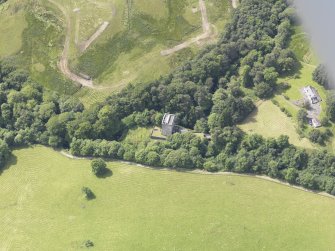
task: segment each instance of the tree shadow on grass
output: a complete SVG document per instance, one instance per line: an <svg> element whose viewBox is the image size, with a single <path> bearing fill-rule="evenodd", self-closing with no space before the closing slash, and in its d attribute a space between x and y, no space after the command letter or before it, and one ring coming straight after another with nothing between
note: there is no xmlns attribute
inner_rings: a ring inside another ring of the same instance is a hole
<svg viewBox="0 0 335 251"><path fill-rule="evenodd" d="M113 174L112 170L108 169L107 167L103 174L96 176L99 178L103 179L113 176Z"/></svg>
<svg viewBox="0 0 335 251"><path fill-rule="evenodd" d="M0 168L0 174L1 176L4 171L9 169L12 165L16 165L17 163L17 156L16 156L12 154L11 154L10 158L7 162L6 165L2 168Z"/></svg>
<svg viewBox="0 0 335 251"><path fill-rule="evenodd" d="M88 197L86 197L86 200L89 201L96 199L96 195L92 192L92 194Z"/></svg>

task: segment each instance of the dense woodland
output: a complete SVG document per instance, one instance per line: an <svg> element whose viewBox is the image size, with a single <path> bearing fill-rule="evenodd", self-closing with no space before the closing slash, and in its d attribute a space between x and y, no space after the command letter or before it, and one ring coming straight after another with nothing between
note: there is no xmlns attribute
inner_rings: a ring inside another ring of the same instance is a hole
<svg viewBox="0 0 335 251"><path fill-rule="evenodd" d="M264 174L312 189L324 190L335 195L335 157L324 151L307 152L290 145L286 136L275 139L265 139L260 135L245 135L236 125L245 119L255 108L254 101L256 97L269 98L277 88L277 76L294 72L298 64L293 52L287 48L290 38L294 12L289 8L284 0L250 0L243 2L234 14L217 44L207 47L198 56L170 74L150 83L130 84L124 90L87 109L74 97L63 96L43 88L30 80L28 74L5 61L0 63L0 128L0 165L4 165L10 156L10 148L35 144L41 144L57 148L68 148L73 155L101 157L126 160L154 166L162 166L174 168L197 168L209 171L228 171L246 173ZM160 124L164 112L176 113L180 125L197 131L211 134L212 140L203 139L191 133L175 134L164 141L146 140L137 145L121 140L128 130L138 127L147 127Z"/></svg>

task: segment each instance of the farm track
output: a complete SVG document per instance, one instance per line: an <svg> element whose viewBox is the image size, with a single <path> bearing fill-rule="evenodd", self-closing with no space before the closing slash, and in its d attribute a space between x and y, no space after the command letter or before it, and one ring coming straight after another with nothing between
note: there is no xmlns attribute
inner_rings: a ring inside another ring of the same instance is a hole
<svg viewBox="0 0 335 251"><path fill-rule="evenodd" d="M82 52L86 51L89 46L103 33L108 26L109 24L109 22L105 21L90 38L86 41L80 46L81 48L81 52Z"/></svg>
<svg viewBox="0 0 335 251"><path fill-rule="evenodd" d="M71 21L69 16L66 11L62 5L52 0L47 0L51 3L57 7L62 13L65 18L66 28L66 35L64 44L64 48L60 59L58 63L58 66L61 72L69 79L83 86L90 88L95 88L93 85L93 81L81 77L72 72L69 67L68 62L68 57L70 45L70 40L72 31L71 28Z"/></svg>
<svg viewBox="0 0 335 251"><path fill-rule="evenodd" d="M206 5L204 0L199 0L199 7L201 12L202 20L202 25L203 33L200 35L185 42L174 47L173 48L161 51L161 56L166 56L174 53L181 50L189 47L193 44L209 38L211 37L211 31L210 27L211 25L208 19L207 10Z"/></svg>

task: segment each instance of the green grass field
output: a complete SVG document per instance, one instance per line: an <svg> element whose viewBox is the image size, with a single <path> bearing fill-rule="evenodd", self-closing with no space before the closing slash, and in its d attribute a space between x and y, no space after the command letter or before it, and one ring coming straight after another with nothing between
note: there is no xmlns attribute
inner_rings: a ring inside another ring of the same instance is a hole
<svg viewBox="0 0 335 251"><path fill-rule="evenodd" d="M114 172L111 177L99 179L91 175L89 160L71 160L52 150L44 147L15 150L12 165L0 175L0 224L1 228L0 243L0 250L79 250L82 243L86 240L93 240L95 247L91 250L297 250L333 250L335 238L335 200L256 178L222 175L209 175L163 170L154 170L111 161L107 166ZM84 185L90 187L97 197L93 200L87 201L82 197L81 189Z"/></svg>
<svg viewBox="0 0 335 251"><path fill-rule="evenodd" d="M292 75L283 77L278 79L278 83L288 83L291 87L284 91L280 91L272 98L279 103L280 108L284 108L293 116L289 118L274 105L269 101L263 103L256 112L249 117L241 126L243 130L250 133L254 132L262 135L266 137L277 137L282 134L290 137L290 142L296 146L303 147L308 149L315 148L306 138L300 139L296 131L297 123L296 117L300 108L294 104L294 102L302 99L301 89L308 85L312 86L317 89L323 101L321 104L322 108L322 111L319 118L320 120L325 116L327 91L327 90L312 80L312 75L318 63L318 59L311 46L308 36L300 26L294 26L294 33L290 42L289 47L293 50L301 64L298 70ZM335 148L334 136L327 144L325 148L333 152ZM307 127L306 135L311 128ZM333 125L331 130L335 131ZM316 146L320 148L322 146Z"/></svg>
<svg viewBox="0 0 335 251"><path fill-rule="evenodd" d="M160 51L174 46L196 35L201 33L201 16L199 11L193 13L192 9L198 7L198 0L177 0L162 1L152 0L148 1L138 0L132 0L126 5L119 6L124 11L117 11L116 16L110 18L111 24L102 37L88 50L84 54L78 53L74 56L73 65L79 71L85 72L92 76L96 79L97 84L119 88L123 86L125 82L130 82L146 81L158 78L161 75L167 74L175 65L174 55L167 57L161 57ZM210 20L222 30L224 23L228 20L230 7L227 0L219 1L209 0L207 5L210 13ZM200 48L192 48L196 52ZM176 55L183 53L179 51ZM83 12L79 15L85 15Z"/></svg>
<svg viewBox="0 0 335 251"><path fill-rule="evenodd" d="M290 42L289 47L291 49L294 51L299 61L309 64L313 65L317 65L319 61L314 50L311 45L309 36L308 35L304 30L302 26L295 26L293 30L293 35Z"/></svg>
<svg viewBox="0 0 335 251"><path fill-rule="evenodd" d="M299 147L303 147L309 149L315 148L306 138L301 139L296 131L294 118L290 118L285 114L276 106L270 101L263 101L258 107L255 112L252 113L239 127L244 131L248 133L255 133L263 135L265 137L278 137L281 135L285 135L289 136L289 142Z"/></svg>
<svg viewBox="0 0 335 251"><path fill-rule="evenodd" d="M74 94L78 97L88 106L95 102L104 100L105 96L121 89L129 83L140 83L156 79L170 72L187 60L191 58L199 51L200 47L196 45L169 56L160 56L161 50L167 49L201 33L201 16L198 7L198 0L127 0L85 0L54 0L61 4L71 21L71 31L69 62L73 71L89 74L94 77L95 84L105 86L103 90L90 91L80 90L64 77L56 67L63 48L66 24L65 18L59 9L47 0L38 0L31 2L27 0L9 0L0 10L0 32L6 36L0 36L0 57L16 55L17 64L29 70L33 79L47 87L61 93ZM229 0L207 0L206 4L210 22L215 26L214 30L220 33L229 18L232 7ZM81 46L100 26L105 21L109 22L107 29L97 38L85 52L80 51Z"/></svg>
<svg viewBox="0 0 335 251"><path fill-rule="evenodd" d="M19 52L22 46L22 35L23 31L27 26L27 22L26 22L24 13L23 6L18 0L9 0L8 2L0 6L0 46L0 58L12 55Z"/></svg>

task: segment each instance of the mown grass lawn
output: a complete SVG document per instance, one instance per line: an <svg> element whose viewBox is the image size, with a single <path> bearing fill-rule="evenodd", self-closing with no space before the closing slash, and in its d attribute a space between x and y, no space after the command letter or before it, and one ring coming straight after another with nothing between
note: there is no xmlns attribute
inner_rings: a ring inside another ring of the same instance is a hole
<svg viewBox="0 0 335 251"><path fill-rule="evenodd" d="M11 166L0 175L0 224L1 228L0 241L0 250L78 250L85 240L93 240L95 247L91 250L304 250L333 250L335 238L335 200L256 178L232 176L195 174L164 170L154 170L111 161L108 166L113 172L113 176L103 179L98 179L91 174L89 160L71 160L44 146L14 151L15 158ZM90 187L96 196L95 200L85 202L80 191L83 186Z"/></svg>
<svg viewBox="0 0 335 251"><path fill-rule="evenodd" d="M265 137L278 137L281 135L285 135L289 136L290 143L295 145L299 147L310 149L315 147L310 143L308 139L304 138L301 139L296 131L296 122L293 120L296 118L290 118L285 114L276 106L270 101L263 101L258 107L239 127L244 131L248 133L255 133L263 135Z"/></svg>

